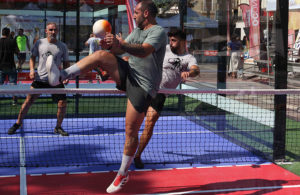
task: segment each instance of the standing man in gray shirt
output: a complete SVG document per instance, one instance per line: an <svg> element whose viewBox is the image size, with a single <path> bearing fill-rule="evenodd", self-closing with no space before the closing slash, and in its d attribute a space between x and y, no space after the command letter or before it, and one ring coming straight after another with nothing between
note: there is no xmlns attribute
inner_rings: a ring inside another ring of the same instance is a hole
<svg viewBox="0 0 300 195"><path fill-rule="evenodd" d="M48 72L46 68L47 63L60 68L62 62L63 64L63 68L69 67L69 59L67 46L62 42L56 39L56 37L58 30L56 23L51 22L46 25L46 33L47 37L43 39L38 40L33 47L31 52L32 54L30 60L30 78L34 80L30 88L64 88L64 85L67 81L57 83L57 85L53 86L49 85L48 78ZM54 133L64 136L70 135L62 129L61 125L63 121L66 110L67 103L65 94L53 94L52 99L56 102L58 107L57 114L57 123L54 129ZM32 104L39 96L39 94L28 94L20 110L17 121L8 131L8 134L14 134L21 125L24 118ZM38 57L38 61L37 72L35 72L36 57Z"/></svg>
<svg viewBox="0 0 300 195"><path fill-rule="evenodd" d="M128 170L133 160L138 144L138 132L143 121L148 108L152 99L156 96L162 77L162 67L167 41L167 37L163 28L157 25L155 18L157 14L157 7L152 1L146 0L137 4L134 11L134 16L137 26L129 36L124 41L120 35L114 35L107 33L102 46L105 49L110 49L110 52L102 50L96 52L84 58L69 68L60 72L55 66L49 67L50 77L49 83L55 85L62 80L70 78L86 72L99 66L99 67L108 72L117 85L117 88L125 91L128 98L125 122L125 141L121 166L115 179L107 189L107 193L114 193L120 190L128 180ZM116 56L126 52L131 55L128 62Z"/></svg>
<svg viewBox="0 0 300 195"><path fill-rule="evenodd" d="M190 54L186 51L186 33L180 29L173 29L168 33L169 41L169 45L166 46L166 50L165 57L163 63L163 67L162 80L160 84L160 88L169 89L175 89L180 83L186 81L190 77L197 77L200 73L200 69L194 56ZM153 134L153 130L156 122L159 119L161 111L163 110L164 104L167 96L162 93L158 93L156 97L152 100L147 112L145 122L143 133L142 133L137 151L135 155L134 162L136 168L144 168L144 165L141 159L142 152L143 152L151 138Z"/></svg>

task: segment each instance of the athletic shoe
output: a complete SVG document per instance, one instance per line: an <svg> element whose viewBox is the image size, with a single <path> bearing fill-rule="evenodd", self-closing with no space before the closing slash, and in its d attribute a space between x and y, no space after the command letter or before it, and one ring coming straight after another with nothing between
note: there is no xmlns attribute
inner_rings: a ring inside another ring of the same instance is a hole
<svg viewBox="0 0 300 195"><path fill-rule="evenodd" d="M100 68L95 68L94 70L98 73L99 77L99 79L103 82L109 79L109 75L108 74L104 75L103 74L101 70L98 69Z"/></svg>
<svg viewBox="0 0 300 195"><path fill-rule="evenodd" d="M15 134L15 132L18 131L16 130L20 128L21 124L19 124L15 123L8 131L9 136L10 135Z"/></svg>
<svg viewBox="0 0 300 195"><path fill-rule="evenodd" d="M60 127L55 127L54 132L55 134L59 134L63 136L69 136L69 134Z"/></svg>
<svg viewBox="0 0 300 195"><path fill-rule="evenodd" d="M140 157L136 157L135 159L134 157L134 163L136 168L141 169L145 168L144 167L144 166L143 162L142 162Z"/></svg>
<svg viewBox="0 0 300 195"><path fill-rule="evenodd" d="M129 179L129 175L127 174L126 176L120 175L122 174L117 174L116 178L114 180L111 184L107 189L106 192L109 193L115 193L122 189L123 186L127 183Z"/></svg>
<svg viewBox="0 0 300 195"><path fill-rule="evenodd" d="M49 55L47 58L46 63L46 67L48 74L48 81L51 86L56 86L60 84L61 83L60 80L60 71L56 65L53 60L53 55Z"/></svg>

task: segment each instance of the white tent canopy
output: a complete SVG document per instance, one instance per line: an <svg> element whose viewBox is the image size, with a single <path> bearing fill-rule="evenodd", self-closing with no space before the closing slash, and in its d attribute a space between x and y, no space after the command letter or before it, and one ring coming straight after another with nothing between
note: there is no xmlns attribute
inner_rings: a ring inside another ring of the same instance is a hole
<svg viewBox="0 0 300 195"><path fill-rule="evenodd" d="M267 5L266 10L269 11L276 11L276 4L277 0L267 0ZM289 9L292 10L296 9L300 9L300 1L298 0L289 0Z"/></svg>
<svg viewBox="0 0 300 195"><path fill-rule="evenodd" d="M216 21L201 15L191 9L192 8L187 8L187 22L184 24L185 28L189 29L208 28L217 28L218 26L218 22ZM163 27L180 27L180 16L178 13L177 15L167 18L156 18L158 24L162 26Z"/></svg>

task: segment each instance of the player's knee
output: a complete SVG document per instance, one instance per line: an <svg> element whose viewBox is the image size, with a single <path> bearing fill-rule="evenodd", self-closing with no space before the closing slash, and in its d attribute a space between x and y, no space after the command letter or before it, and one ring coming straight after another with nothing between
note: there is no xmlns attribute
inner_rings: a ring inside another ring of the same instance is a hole
<svg viewBox="0 0 300 195"><path fill-rule="evenodd" d="M126 137L137 138L138 138L138 130L140 129L129 127L131 126L125 126L126 131L125 129L125 131Z"/></svg>
<svg viewBox="0 0 300 195"><path fill-rule="evenodd" d="M109 53L107 51L101 50L99 50L94 53L94 57L98 59L99 60L105 60Z"/></svg>
<svg viewBox="0 0 300 195"><path fill-rule="evenodd" d="M67 106L67 102L64 100L59 100L58 102L58 106L59 108L63 108Z"/></svg>

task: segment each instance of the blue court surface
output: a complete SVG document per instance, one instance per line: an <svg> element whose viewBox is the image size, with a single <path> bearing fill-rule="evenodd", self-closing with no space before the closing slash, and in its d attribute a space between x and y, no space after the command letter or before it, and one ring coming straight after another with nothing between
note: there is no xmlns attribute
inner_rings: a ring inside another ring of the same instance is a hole
<svg viewBox="0 0 300 195"><path fill-rule="evenodd" d="M121 162L125 137L124 128L125 122L125 118L121 117L107 118L66 118L63 123L63 127L71 136L65 137L54 134L53 129L56 124L56 119L25 119L21 130L14 135L7 135L7 130L16 120L0 120L0 155L1 153L0 165L8 165L8 168L0 168L0 175L19 175L19 168L17 168L20 164L25 164L27 174L40 174L107 171L112 170L118 170ZM233 143L213 132L206 129L200 125L181 116L161 116L156 124L153 137L144 152L142 158L145 164L145 169L163 169L168 168L218 166L250 164L263 164L269 162L253 154L240 146ZM9 168L9 166L15 166L16 168ZM191 161L196 163L190 164ZM134 169L133 164L131 169Z"/></svg>

